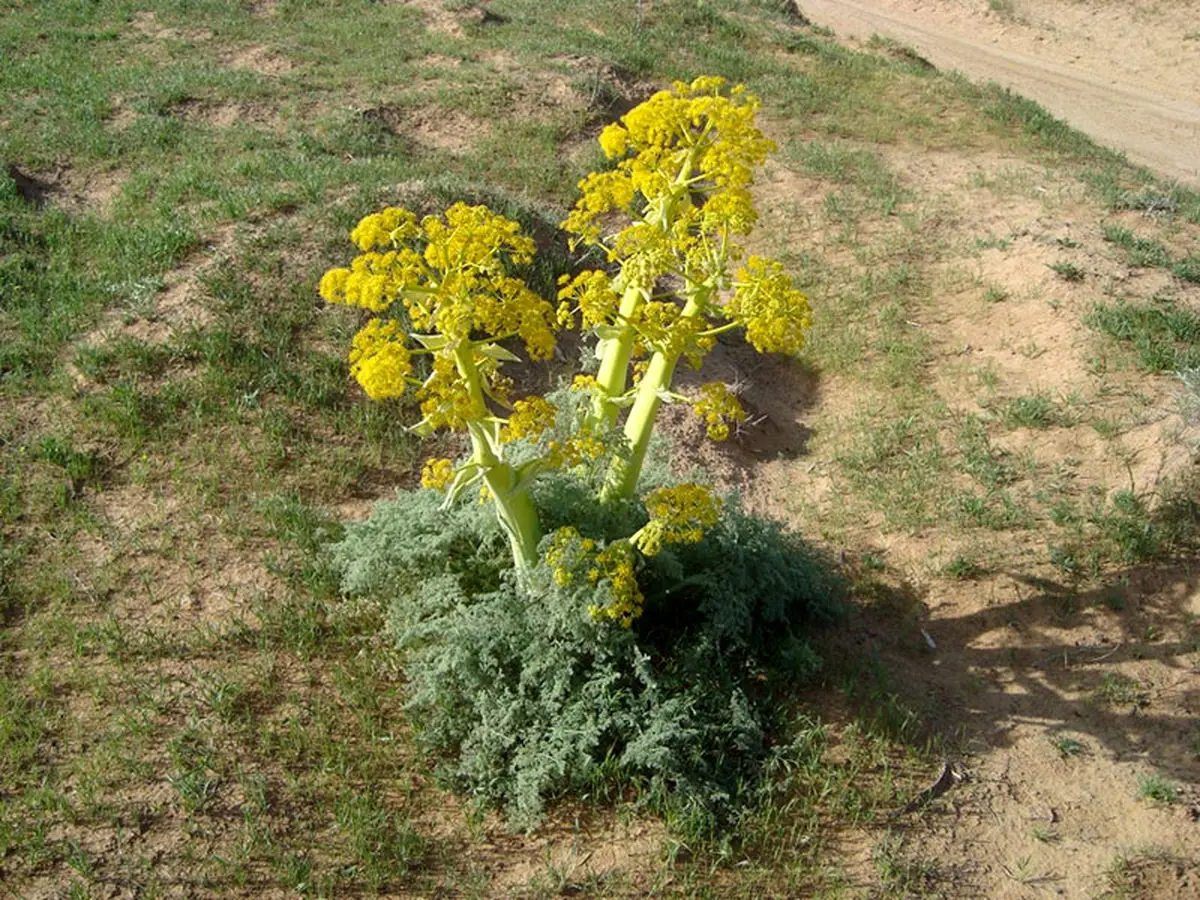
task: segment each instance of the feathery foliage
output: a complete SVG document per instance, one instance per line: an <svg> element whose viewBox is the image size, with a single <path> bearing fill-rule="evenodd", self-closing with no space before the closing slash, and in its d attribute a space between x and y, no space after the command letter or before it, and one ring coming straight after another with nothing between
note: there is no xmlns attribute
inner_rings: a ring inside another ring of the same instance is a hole
<svg viewBox="0 0 1200 900"><path fill-rule="evenodd" d="M423 745L436 755L440 771L451 784L487 804L502 807L516 826L534 826L553 797L606 784L638 784L644 799L683 816L692 830L711 830L735 816L767 751L782 707L774 693L783 678L792 687L821 664L805 636L806 628L837 616L840 586L823 556L773 524L729 508L700 543L675 545L646 560L638 578L645 595L644 613L630 629L588 614L612 602L610 582L579 579L561 585L547 565L540 565L520 584L511 566L505 535L489 509L474 502L443 509L441 494L420 489L379 504L369 520L350 527L334 553L347 593L376 597L387 605L390 628L405 656L409 709ZM591 486L570 475L558 473L539 480L534 502L545 521L572 520L588 533L627 534L638 525L639 506L598 506Z"/></svg>

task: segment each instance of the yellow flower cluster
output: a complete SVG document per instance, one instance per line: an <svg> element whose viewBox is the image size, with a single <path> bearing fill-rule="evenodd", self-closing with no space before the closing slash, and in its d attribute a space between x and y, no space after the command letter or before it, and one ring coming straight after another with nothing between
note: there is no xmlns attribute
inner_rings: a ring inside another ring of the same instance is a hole
<svg viewBox="0 0 1200 900"><path fill-rule="evenodd" d="M404 394L412 365L410 353L404 342L404 335L397 321L382 321L374 317L352 338L352 348L349 355L350 371L371 399L380 400L399 397Z"/></svg>
<svg viewBox="0 0 1200 900"><path fill-rule="evenodd" d="M578 374L573 379L569 389L578 392L592 392L599 389L599 383L594 375L584 374Z"/></svg>
<svg viewBox="0 0 1200 900"><path fill-rule="evenodd" d="M388 253L367 252L355 258L349 269L339 268L326 272L320 281L318 289L321 296L328 302L357 306L376 312L384 312L392 305L404 282L398 263L398 254L393 251Z"/></svg>
<svg viewBox="0 0 1200 900"><path fill-rule="evenodd" d="M611 278L605 273L597 270L587 270L572 278L568 273L559 278L559 322L573 321L575 311L580 312L585 327L594 327L610 323L615 317L621 299L612 288Z"/></svg>
<svg viewBox="0 0 1200 900"><path fill-rule="evenodd" d="M514 403L513 412L509 415L504 440L509 441L524 438L535 438L555 425L557 411L553 404L540 396L531 396Z"/></svg>
<svg viewBox="0 0 1200 900"><path fill-rule="evenodd" d="M702 539L705 531L717 523L722 504L708 489L696 484L685 484L674 487L657 489L646 496L644 503L650 516L649 522L630 539L647 557L657 555L664 544L681 543L697 543Z"/></svg>
<svg viewBox="0 0 1200 900"><path fill-rule="evenodd" d="M486 411L479 408L466 388L453 360L439 354L434 359L431 373L420 387L417 393L423 418L423 431L431 432L441 428L453 431L464 429L468 420L483 416Z"/></svg>
<svg viewBox="0 0 1200 900"><path fill-rule="evenodd" d="M736 396L731 393L723 382L711 382L701 386L699 394L692 407L693 411L705 421L707 434L712 439L718 441L726 440L730 434L729 422L745 422L746 414Z"/></svg>
<svg viewBox="0 0 1200 900"><path fill-rule="evenodd" d="M421 485L426 488L436 490L442 490L451 482L454 476L454 466L451 460L443 458L432 458L427 460L423 468L421 478Z"/></svg>
<svg viewBox="0 0 1200 900"><path fill-rule="evenodd" d="M615 211L628 211L632 204L636 193L631 180L625 172L619 170L600 173L591 173L578 183L581 195L574 208L562 225L565 230L588 242L596 242L602 233L597 221L605 215Z"/></svg>
<svg viewBox="0 0 1200 900"><path fill-rule="evenodd" d="M671 302L651 301L641 305L633 319L641 343L647 347L671 357L676 357L685 351L698 349L698 335L708 327L705 320L698 317L682 317L680 307Z"/></svg>
<svg viewBox="0 0 1200 900"><path fill-rule="evenodd" d="M545 562L551 567L556 583L565 586L571 584L580 572L584 573L589 584L595 586L607 581L612 598L606 605L590 605L589 614L598 621L610 621L630 629L634 620L643 613L644 596L637 583L634 566L635 558L631 544L625 540L614 541L601 548L593 540L582 537L576 528L568 526L557 530L545 554Z"/></svg>
<svg viewBox="0 0 1200 900"><path fill-rule="evenodd" d="M378 213L368 215L362 219L351 233L350 238L364 253L378 249L395 249L418 236L419 230L416 216L411 212L402 208L389 207Z"/></svg>
<svg viewBox="0 0 1200 900"><path fill-rule="evenodd" d="M392 207L364 217L350 235L362 253L346 268L334 268L323 275L318 291L326 301L363 307L381 314L400 301L422 349L410 350L398 323L374 320L356 337L351 359L353 373L373 399L400 396L412 371L411 354L428 351L434 358L432 373L417 392L429 427L461 428L467 419L485 414L480 391L495 392L498 351L489 345L509 336L520 336L531 359L550 359L555 348L555 308L506 271L509 264L524 265L532 261L535 245L531 238L521 233L519 224L482 207L456 203L441 216L418 217L408 210ZM476 369L485 382L473 388L461 370L465 351L468 368Z"/></svg>
<svg viewBox="0 0 1200 900"><path fill-rule="evenodd" d="M552 469L569 469L592 462L602 457L606 452L607 446L591 429L581 428L565 441L549 441L546 445L546 464Z"/></svg>
<svg viewBox="0 0 1200 900"><path fill-rule="evenodd" d="M780 263L752 255L736 275L733 294L726 305L725 312L729 319L746 328L746 340L760 352L796 353L804 346L805 332L811 325L811 311L807 298L796 288Z"/></svg>
<svg viewBox="0 0 1200 900"><path fill-rule="evenodd" d="M721 77L705 76L688 83L676 81L670 91L661 91L603 130L599 142L608 158L622 158L614 171L590 175L578 184L582 195L563 227L587 241L596 243L601 235L598 220L610 211L629 211L638 192L652 206L690 205L690 193L711 193L705 206L717 199L709 213L698 213L696 225L703 220L710 230L721 224L743 234L753 220L753 209L745 189L753 181L753 168L762 163L775 146L762 133L754 121L760 102L739 84L726 91L727 82ZM663 220L673 221L680 210L660 208Z"/></svg>

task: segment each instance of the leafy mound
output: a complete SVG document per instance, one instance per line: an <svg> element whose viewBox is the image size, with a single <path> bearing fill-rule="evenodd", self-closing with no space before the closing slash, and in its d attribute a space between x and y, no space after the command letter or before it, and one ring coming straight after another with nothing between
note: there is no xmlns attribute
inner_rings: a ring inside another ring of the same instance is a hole
<svg viewBox="0 0 1200 900"><path fill-rule="evenodd" d="M424 747L441 760L441 771L455 787L506 811L514 826L536 825L547 800L568 791L583 792L614 783L636 783L694 832L709 830L735 814L770 744L779 688L812 675L821 663L805 637L804 627L836 617L841 587L824 557L774 524L730 509L700 544L678 546L647 561L637 577L646 598L644 615L629 630L592 618L587 609L611 602L606 582L559 584L545 566L534 570L522 586L512 571L507 544L490 507L470 503L441 511L441 494L420 490L377 505L369 521L351 526L334 553L347 593L377 597L389 607L389 625L405 656L409 711ZM640 525L635 505L600 508L590 487L564 474L540 481L535 501L549 527L569 522L596 537L626 535Z"/></svg>

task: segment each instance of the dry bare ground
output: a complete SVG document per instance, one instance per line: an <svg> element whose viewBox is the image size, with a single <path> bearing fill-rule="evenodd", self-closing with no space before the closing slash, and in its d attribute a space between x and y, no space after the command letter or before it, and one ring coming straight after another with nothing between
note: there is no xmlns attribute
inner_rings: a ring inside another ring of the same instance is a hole
<svg viewBox="0 0 1200 900"><path fill-rule="evenodd" d="M1050 565L1038 530L967 539L987 562L986 573L966 581L944 578L945 567L964 550L964 533L932 521L918 527L896 528L881 513L858 507L836 461L854 445L855 433L886 412L855 378L822 377L819 395L768 376L744 395L774 435L768 446L708 459L746 490L751 505L812 532L840 519L847 545L876 548L897 574L890 606L865 613L852 653L881 653L943 731L962 735L953 788L929 812L897 819L895 840L938 869L940 890L984 897L1102 896L1200 897L1200 732L1195 717L1200 708L1200 590L1194 560L1170 568L1133 566L1080 593ZM1100 237L1098 223L1145 229L1144 212L1105 216L1072 180L1004 156L891 146L883 151L902 188L922 198L917 224L961 234L962 242L941 250L930 302L907 323L928 340L930 384L947 423L988 409L987 394L1072 396L1089 416L1108 406L1127 424L1114 435L1065 420L1049 428L1013 428L997 445L1104 497L1124 488L1149 498L1194 465L1197 435L1176 416L1171 380L1099 377L1097 337L1079 327L1099 295L1147 300L1168 286L1156 273L1127 266ZM1169 176L1195 179L1200 170L1199 35L1187 4L1123 5L1100 3L997 4L892 0L869 5L838 0L807 0L799 5L809 18L861 48L874 33L902 42L936 65L1003 82L1027 94L1099 139ZM821 184L778 170L761 189L777 245L837 255L830 222L810 211ZM872 892L878 869L878 832L842 838L852 890ZM1155 803L1151 794L1157 775L1175 782L1180 803ZM1050 268L1067 256L1087 272L1085 281L1065 281ZM900 224L890 234L870 234L872 244L907 239ZM1200 293L1194 285L1181 291L1189 308L1200 308ZM1181 248L1195 253L1197 235L1182 233Z"/></svg>
<svg viewBox="0 0 1200 900"><path fill-rule="evenodd" d="M866 40L874 33L904 43L943 70L958 70L974 79L993 80L1032 99L1103 144L1125 151L1130 159L1173 178L1200 184L1200 30L1193 2L1122 3L1109 0L1062 0L1035 3L1022 0L885 0L867 3L853 0L802 0L799 7L817 24L834 29L842 38Z"/></svg>

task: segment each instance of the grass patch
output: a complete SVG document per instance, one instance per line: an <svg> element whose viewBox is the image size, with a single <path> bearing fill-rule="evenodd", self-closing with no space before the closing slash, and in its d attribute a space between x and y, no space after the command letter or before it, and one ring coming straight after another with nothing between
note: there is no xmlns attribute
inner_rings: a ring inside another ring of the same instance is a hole
<svg viewBox="0 0 1200 900"><path fill-rule="evenodd" d="M1138 798L1149 800L1164 805L1170 805L1178 802L1181 790L1177 784L1156 773L1147 775L1139 776L1138 781Z"/></svg>
<svg viewBox="0 0 1200 900"><path fill-rule="evenodd" d="M1085 321L1092 327L1130 346L1141 370L1154 373L1179 371L1200 366L1200 314L1164 298L1155 303L1139 304L1122 301L1112 304L1098 304Z"/></svg>
<svg viewBox="0 0 1200 900"><path fill-rule="evenodd" d="M1045 393L1035 393L1028 395L1011 398L1002 405L1000 413L1004 426L1010 429L1021 428L1043 429L1068 426L1074 422L1056 399Z"/></svg>
<svg viewBox="0 0 1200 900"><path fill-rule="evenodd" d="M858 437L852 449L839 457L839 462L854 490L883 513L889 527L914 529L933 521L937 511L945 467L944 455L936 426L916 414L879 422L867 417L855 431Z"/></svg>
<svg viewBox="0 0 1200 900"><path fill-rule="evenodd" d="M1071 261L1064 260L1049 265L1048 267L1064 280L1070 282L1082 282L1086 275L1086 271Z"/></svg>
<svg viewBox="0 0 1200 900"><path fill-rule="evenodd" d="M1067 736L1059 736L1052 739L1051 742L1055 750L1064 758L1069 758L1081 755L1086 751L1086 745L1077 739Z"/></svg>
<svg viewBox="0 0 1200 900"><path fill-rule="evenodd" d="M1193 283L1200 283L1200 257L1194 255L1173 259L1168 250L1159 242L1152 239L1138 237L1129 229L1119 226L1104 226L1104 239L1126 249L1128 263L1132 266L1162 268L1169 270L1182 281Z"/></svg>
<svg viewBox="0 0 1200 900"><path fill-rule="evenodd" d="M1104 239L1126 250L1128 264L1137 267L1168 267L1171 261L1169 253L1161 243L1153 239L1137 237L1131 230L1121 226L1106 225L1103 230Z"/></svg>
<svg viewBox="0 0 1200 900"><path fill-rule="evenodd" d="M1148 692L1142 683L1138 680L1120 673L1106 671L1095 691L1095 696L1098 701L1106 705L1126 707L1146 705L1149 698Z"/></svg>

